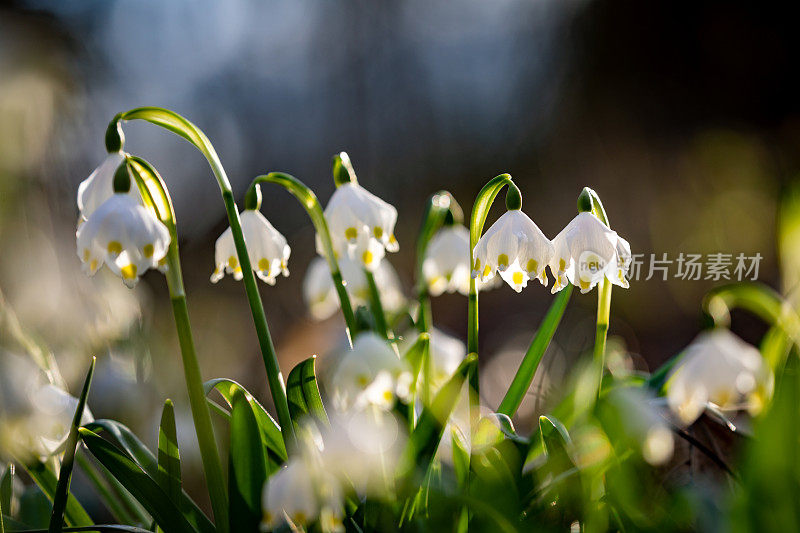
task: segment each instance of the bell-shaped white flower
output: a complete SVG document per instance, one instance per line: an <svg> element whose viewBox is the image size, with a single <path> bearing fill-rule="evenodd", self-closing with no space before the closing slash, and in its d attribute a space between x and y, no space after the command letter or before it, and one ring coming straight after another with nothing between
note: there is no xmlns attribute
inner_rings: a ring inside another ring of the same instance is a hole
<svg viewBox="0 0 800 533"><path fill-rule="evenodd" d="M667 383L667 396L669 406L682 422L688 425L695 421L709 404L721 410L735 410L746 408L752 413L758 413L772 393L774 378L771 370L755 347L745 342L727 329L718 328L712 331L701 333L685 350L677 366L672 372Z"/></svg>
<svg viewBox="0 0 800 533"><path fill-rule="evenodd" d="M60 451L66 441L79 400L62 389L51 384L46 380L43 372L29 359L13 354L2 352L0 356L0 450L10 453L19 457L31 457L46 458ZM90 423L93 419L88 408L83 413L82 423Z"/></svg>
<svg viewBox="0 0 800 533"><path fill-rule="evenodd" d="M385 251L394 252L398 250L399 246L394 236L394 229L397 218L397 210L391 205L366 190L357 183L349 182L338 186L325 209L324 214L328 224L334 249L338 257L346 256L361 263L370 270L376 269ZM317 251L322 255L324 251L321 241L317 235Z"/></svg>
<svg viewBox="0 0 800 533"><path fill-rule="evenodd" d="M427 247L422 267L424 277L431 295L438 296L446 291L450 293L459 292L466 296L469 292L470 276L469 253L469 245L470 237L469 230L461 224L454 224L445 227L438 231L430 241Z"/></svg>
<svg viewBox="0 0 800 533"><path fill-rule="evenodd" d="M86 221L80 225L76 233L77 241L77 252L83 264L84 271L92 275L105 263L128 287L132 287L137 283L140 276L149 268L158 268L168 249L171 239L168 229L152 212L127 193L116 193L92 213Z"/></svg>
<svg viewBox="0 0 800 533"><path fill-rule="evenodd" d="M530 218L519 209L511 209L501 216L478 241L474 251L474 264L471 273L472 277L487 281L494 277L496 271L515 291L520 292L526 286L529 279L538 279L542 285L547 286L546 266L554 254L553 245Z"/></svg>
<svg viewBox="0 0 800 533"><path fill-rule="evenodd" d="M81 182L78 189L77 204L80 211L82 220L86 220L91 214L115 194L113 186L114 174L124 159L124 155L121 151L108 154L105 160L92 172L88 178ZM141 203L141 196L137 186L132 186L128 194Z"/></svg>
<svg viewBox="0 0 800 533"><path fill-rule="evenodd" d="M287 465L270 477L264 487L262 499L263 517L262 525L265 529L272 530L284 524L288 524L292 530L302 529L318 520L323 532L341 531L343 515L339 482L325 470L309 463L309 457L299 456L291 458Z"/></svg>
<svg viewBox="0 0 800 533"><path fill-rule="evenodd" d="M326 388L331 394L334 406L339 410L356 409L363 409L370 406L389 410L394 404L395 398L408 399L411 389L412 375L406 362L400 359L384 339L371 332L366 332L359 335L355 340L353 347L340 354L338 362L330 377L330 382Z"/></svg>
<svg viewBox="0 0 800 533"><path fill-rule="evenodd" d="M278 274L289 275L288 264L291 250L285 238L258 210L248 209L241 213L241 225L251 265L259 278L270 285L275 285ZM211 276L211 280L214 284L221 279L226 272L231 275L237 280L241 280L243 276L242 269L239 261L231 229L229 226L216 241L215 250L215 259L216 267Z"/></svg>
<svg viewBox="0 0 800 533"><path fill-rule="evenodd" d="M323 320L331 316L339 307L339 301L327 262L320 256L311 261L305 276L303 284L303 296L313 318ZM373 274L381 299L385 311L390 313L398 311L405 305L405 299L398 275L387 259L382 259ZM347 293L354 308L360 305L367 305L369 298L369 286L361 263L351 260L346 257L341 257L338 262Z"/></svg>
<svg viewBox="0 0 800 533"><path fill-rule="evenodd" d="M581 212L554 239L555 254L549 264L556 281L551 290L552 294L562 290L568 282L578 287L583 294L589 292L605 277L613 284L626 288L629 286L626 277L631 260L630 244L604 224L595 216L589 212Z"/></svg>

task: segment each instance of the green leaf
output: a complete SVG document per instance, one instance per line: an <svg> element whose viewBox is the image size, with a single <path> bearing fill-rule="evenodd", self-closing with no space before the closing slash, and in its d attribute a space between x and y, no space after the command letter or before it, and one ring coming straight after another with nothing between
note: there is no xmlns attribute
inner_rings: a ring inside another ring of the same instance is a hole
<svg viewBox="0 0 800 533"><path fill-rule="evenodd" d="M543 415L539 417L539 424L540 434L544 450L547 456L550 457L565 455L569 458L568 449L571 443L571 439L565 426L555 417L548 415Z"/></svg>
<svg viewBox="0 0 800 533"><path fill-rule="evenodd" d="M175 504L180 506L182 499L181 465L174 411L173 402L167 399L163 408L158 440L158 481L159 485Z"/></svg>
<svg viewBox="0 0 800 533"><path fill-rule="evenodd" d="M257 531L261 518L261 495L267 476L267 470L261 438L261 433L254 409L248 398L240 389L234 393L230 427L230 460L229 479L230 501L230 521L231 531Z"/></svg>
<svg viewBox="0 0 800 533"><path fill-rule="evenodd" d="M320 394L316 378L315 367L316 356L312 356L295 366L290 373L287 382L287 395L290 411L293 421L297 424L304 416L310 416L316 421L326 426L330 424Z"/></svg>
<svg viewBox="0 0 800 533"><path fill-rule="evenodd" d="M96 358L93 356L87 373L65 446L65 450L61 465L60 472L53 500L53 507L49 527L50 533L57 533L62 530L67 503L75 455L79 441L78 430L81 424L96 362Z"/></svg>
<svg viewBox="0 0 800 533"><path fill-rule="evenodd" d="M47 500L52 501L55 494L56 488L58 482L55 473L44 463L37 461L25 463L24 466L25 470L38 487ZM88 526L93 524L92 520L84 509L74 496L70 494L67 501L64 517L67 524L71 526Z"/></svg>
<svg viewBox="0 0 800 533"><path fill-rule="evenodd" d="M126 453L90 430L81 427L80 434L83 441L90 451L131 493L145 508L154 519L158 525L166 531L178 533L182 532L193 533L195 530L180 510L153 478Z"/></svg>
<svg viewBox="0 0 800 533"><path fill-rule="evenodd" d="M268 469L270 473L277 469L288 457L285 446L279 426L266 410L247 390L234 380L223 378L208 380L204 385L205 392L207 397L213 390L218 390L230 407L233 401L234 394L238 391L243 392L252 406L260 428L262 442L268 452ZM212 406L218 407L217 412L230 421L231 414L219 406L210 399Z"/></svg>
<svg viewBox="0 0 800 533"><path fill-rule="evenodd" d="M401 481L399 485L410 482L415 474L424 476L429 468L442 437L446 423L459 398L468 374L477 364L477 358L476 354L470 354L460 365L454 374L436 395L431 405L424 408L416 427L411 434L400 462L400 466L396 477Z"/></svg>
<svg viewBox="0 0 800 533"><path fill-rule="evenodd" d="M102 533L109 532L146 533L152 533L148 530L132 526L118 525L97 525L93 526L73 527L67 527L63 528L63 533L76 532L95 532ZM9 530L10 532L39 533L46 533L48 530L40 529L33 529L21 527L16 527L13 529Z"/></svg>
<svg viewBox="0 0 800 533"><path fill-rule="evenodd" d="M114 420L100 419L83 426L94 433L107 432L135 463L153 479L159 479L159 466L155 455L124 425ZM201 533L214 533L215 527L186 492L182 490L179 508L189 522ZM123 480L119 480L127 488Z"/></svg>
<svg viewBox="0 0 800 533"><path fill-rule="evenodd" d="M531 384L543 356L553 337L563 315L574 287L570 284L556 296L535 335L506 394L496 412L510 416L514 415L525 396Z"/></svg>
<svg viewBox="0 0 800 533"><path fill-rule="evenodd" d="M13 463L9 463L0 481L0 533L3 533L3 521L2 517L3 513L10 515L13 501L13 484L15 472L15 468Z"/></svg>
<svg viewBox="0 0 800 533"><path fill-rule="evenodd" d="M174 210L172 203L167 193L167 189L162 177L150 163L143 159L137 156L128 156L128 162L130 167L133 171L133 175L139 189L144 200L155 212L159 219L169 228L172 235L176 235L176 226Z"/></svg>

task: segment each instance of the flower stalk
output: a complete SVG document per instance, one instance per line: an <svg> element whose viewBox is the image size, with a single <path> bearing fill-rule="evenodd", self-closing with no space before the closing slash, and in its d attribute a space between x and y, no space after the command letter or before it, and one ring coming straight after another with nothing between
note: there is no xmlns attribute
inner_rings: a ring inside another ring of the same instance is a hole
<svg viewBox="0 0 800 533"><path fill-rule="evenodd" d="M446 191L439 191L429 198L423 217L423 222L417 242L415 274L417 285L417 297L419 304L419 310L416 325L420 333L429 332L432 326L432 315L430 293L423 271L423 264L428 246L432 238L445 222L448 217L452 217L453 221L460 224L463 218L463 214L460 207L451 194Z"/></svg>
<svg viewBox="0 0 800 533"><path fill-rule="evenodd" d="M260 197L260 183L273 183L281 186L292 194L304 208L309 216L321 241L340 304L340 308L342 312L352 344L352 340L358 332L357 324L350 299L347 293L338 262L333 246L329 228L320 203L314 192L299 180L288 174L279 172L273 172L257 176L253 181L247 193L247 198Z"/></svg>
<svg viewBox="0 0 800 533"><path fill-rule="evenodd" d="M595 344L593 352L593 364L598 374L597 379L597 397L601 393L605 362L606 342L609 325L612 284L608 279L603 279L599 284ZM585 186L578 199L578 212L590 212L604 224L610 228L606 212L598 195L593 189Z"/></svg>
<svg viewBox="0 0 800 533"><path fill-rule="evenodd" d="M137 119L144 120L164 128L184 138L194 145L207 159L216 179L222 195L236 247L239 262L243 272L243 279L267 374L271 395L275 404L282 433L287 449L293 449L295 442L294 428L291 421L285 389L262 303L242 232L240 219L229 180L216 152L208 138L199 128L183 117L171 111L156 107L142 107L118 114L111 123Z"/></svg>
<svg viewBox="0 0 800 533"><path fill-rule="evenodd" d="M177 231L172 203L159 174L146 160L132 156L129 160L135 178L144 199L153 208L169 230L171 239L166 258L166 278L175 320L188 394L215 520L219 531L227 531L228 519L228 500L225 479L215 438L209 409L204 392L202 375L196 353L189 317L178 246Z"/></svg>

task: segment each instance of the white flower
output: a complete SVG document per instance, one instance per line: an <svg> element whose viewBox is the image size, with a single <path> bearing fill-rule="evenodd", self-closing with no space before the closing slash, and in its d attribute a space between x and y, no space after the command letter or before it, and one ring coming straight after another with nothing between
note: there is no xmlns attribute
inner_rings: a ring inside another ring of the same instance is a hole
<svg viewBox="0 0 800 533"><path fill-rule="evenodd" d="M470 234L467 228L459 224L455 224L443 228L437 232L428 244L422 266L423 274L431 295L438 296L445 292L453 293L457 291L464 295L469 293L470 270L469 259L469 246Z"/></svg>
<svg viewBox="0 0 800 533"><path fill-rule="evenodd" d="M84 271L92 275L105 263L116 274L121 277L128 287L133 287L144 272L149 268L158 268L161 261L166 255L171 239L167 228L155 215L132 196L125 193L116 193L91 214L86 222L80 225L77 231L77 252L83 264Z"/></svg>
<svg viewBox="0 0 800 533"><path fill-rule="evenodd" d="M291 250L284 236L274 228L270 222L257 210L248 209L241 213L241 225L251 265L259 278L270 285L275 285L278 274L289 275L287 265ZM211 277L211 281L215 283L221 279L226 272L233 275L234 279L241 280L243 276L234 241L231 228L229 226L216 241L215 250L215 257L216 267Z"/></svg>
<svg viewBox="0 0 800 533"><path fill-rule="evenodd" d="M303 295L313 317L318 320L323 320L331 316L339 307L339 301L327 262L322 257L316 257L309 265L303 284ZM382 259L373 274L381 299L383 307L386 312L396 312L404 306L405 300L397 273L388 260ZM342 256L338 262L347 293L354 308L360 305L367 305L369 298L369 289L365 273L361 264Z"/></svg>
<svg viewBox="0 0 800 533"><path fill-rule="evenodd" d="M392 480L407 439L403 430L403 426L391 412L368 410L364 411L333 412L330 418L331 425L323 431L322 436L321 469L334 475L344 483L351 485L359 495L381 493L391 488Z"/></svg>
<svg viewBox="0 0 800 533"><path fill-rule="evenodd" d="M550 292L554 293L560 291L566 286L567 281L579 287L582 293L587 293L605 277L613 284L626 288L629 286L626 277L631 260L630 244L605 225L595 216L588 212L581 212L554 239L555 254L549 264L552 273L556 280Z"/></svg>
<svg viewBox="0 0 800 533"><path fill-rule="evenodd" d="M285 523L290 525L292 529L303 528L318 519L323 531L341 531L342 508L341 497L338 481L317 465L308 464L310 457L298 456L289 460L288 464L269 478L264 487L262 499L263 515L262 528L272 530Z"/></svg>
<svg viewBox="0 0 800 533"><path fill-rule="evenodd" d="M394 207L372 194L356 183L350 182L338 186L325 209L324 214L329 226L333 247L338 257L346 256L360 262L371 270L377 267L386 250L393 253L398 250L399 246L394 236L394 229L398 214ZM324 251L321 241L317 235L317 252L324 256Z"/></svg>
<svg viewBox="0 0 800 533"><path fill-rule="evenodd" d="M500 275L515 291L520 292L526 286L529 279L537 278L545 287L547 285L546 266L553 255L553 245L530 218L521 211L516 209L508 211L499 218L479 240L474 251L474 264L471 273L472 277L487 281L493 278L496 270Z"/></svg>
<svg viewBox="0 0 800 533"><path fill-rule="evenodd" d="M109 153L103 162L79 186L78 191L77 204L81 214L82 220L88 219L91 214L110 198L114 195L113 181L116 170L124 160L124 154L120 152ZM128 194L134 198L137 202L141 203L141 196L138 189L134 184Z"/></svg>
<svg viewBox="0 0 800 533"><path fill-rule="evenodd" d="M429 351L431 359L431 387L434 394L452 377L458 367L467 355L465 343L459 339L451 336L436 328L432 328L430 335ZM416 332L411 332L405 336L400 346L400 353L406 353L416 341ZM420 379L423 377L420 372Z"/></svg>
<svg viewBox="0 0 800 533"><path fill-rule="evenodd" d="M684 424L690 424L697 419L709 403L722 410L734 410L746 408L753 413L760 411L767 399L771 396L774 380L771 370L755 347L743 341L727 329L718 328L710 332L703 332L686 348L678 365L672 372L667 384L669 406Z"/></svg>
<svg viewBox="0 0 800 533"><path fill-rule="evenodd" d="M334 406L338 409L345 410L352 408L363 409L370 406L385 409L391 409L397 396L406 400L410 394L412 376L407 364L390 348L387 342L376 334L371 332L364 332L357 337L352 348L342 353L326 387L331 393Z"/></svg>
<svg viewBox="0 0 800 533"><path fill-rule="evenodd" d="M26 358L0 351L0 448L20 457L32 456L46 458L58 452L66 441L78 403L78 399L46 381L44 374L35 364ZM88 407L83 414L82 423L89 423L93 419Z"/></svg>

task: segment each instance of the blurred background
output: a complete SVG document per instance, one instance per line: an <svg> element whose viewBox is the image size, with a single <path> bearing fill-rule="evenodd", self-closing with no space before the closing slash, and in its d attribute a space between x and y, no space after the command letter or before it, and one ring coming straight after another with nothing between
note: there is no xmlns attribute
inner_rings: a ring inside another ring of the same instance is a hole
<svg viewBox="0 0 800 533"><path fill-rule="evenodd" d="M325 205L332 192L331 155L344 149L350 154L362 186L398 207L400 252L388 256L412 297L415 240L427 196L442 188L450 190L468 213L479 189L492 176L508 171L523 190L525 210L552 239L574 215L577 195L588 184L603 198L613 228L630 241L634 254L727 253L762 254L759 279L779 289L775 228L779 197L800 171L796 9L778 2L553 0L292 1L61 1L0 2L0 287L6 322L12 312L25 332L52 349L74 393L92 352L101 358L90 404L96 416L118 418L153 443L163 398L172 397L184 414L182 451L191 458L193 441L178 349L163 275L150 272L133 292L106 271L86 279L74 249L77 186L104 159L103 133L115 113L145 104L171 108L198 124L213 142L240 198L253 176L275 170L290 172L312 187ZM128 123L126 150L151 160L165 178L175 203L190 310L205 378L227 376L238 380L268 404L265 375L243 287L229 278L212 286L214 240L228 226L218 189L204 158L180 138L144 123ZM718 282L654 278L614 292L610 333L625 365L651 370L687 344L700 329L700 298ZM314 231L303 209L283 190L266 187L262 211L291 243L290 277L260 288L284 372L313 353L324 354L344 342L339 316L320 323L311 320L301 295L302 279L314 252ZM483 390L487 404L496 407L552 296L536 283L518 295L505 285L481 296ZM557 391L575 361L593 342L596 295L575 295L518 421L522 428ZM440 329L466 340L467 299L461 295L446 295L434 301L434 321ZM735 331L755 340L759 325L746 317L736 317ZM7 326L0 334L3 344L15 341ZM502 197L488 222L502 212Z"/></svg>

